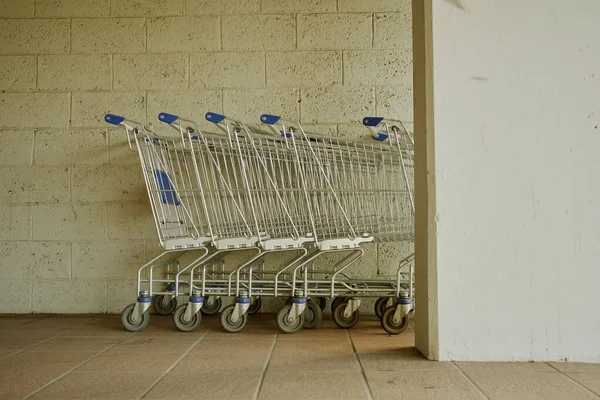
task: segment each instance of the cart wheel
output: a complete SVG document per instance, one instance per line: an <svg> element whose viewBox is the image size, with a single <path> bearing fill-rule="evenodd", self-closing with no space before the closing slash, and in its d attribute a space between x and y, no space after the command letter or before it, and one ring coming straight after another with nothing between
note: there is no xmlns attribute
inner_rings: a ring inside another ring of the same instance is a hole
<svg viewBox="0 0 600 400"><path fill-rule="evenodd" d="M300 314L294 321L288 321L287 317L291 309L292 305L286 305L278 311L276 318L276 323L278 327L283 333L290 334L295 333L302 329L304 324L304 315Z"/></svg>
<svg viewBox="0 0 600 400"><path fill-rule="evenodd" d="M213 315L219 312L219 309L220 311L222 305L222 301L220 297L215 298L213 303L210 305L208 304L208 300L211 296L206 296L204 304L201 309L202 314L207 315Z"/></svg>
<svg viewBox="0 0 600 400"><path fill-rule="evenodd" d="M200 312L194 314L189 321L185 321L184 317L187 306L187 304L183 304L178 307L175 311L173 318L174 323L177 328L178 329L183 332L190 332L195 330L199 327L201 322L202 316Z"/></svg>
<svg viewBox="0 0 600 400"><path fill-rule="evenodd" d="M354 311L347 319L344 315L344 311L347 303L345 300L344 302L339 302L334 309L332 314L333 320L340 328L345 329L349 329L355 326L358 321L359 317L359 310Z"/></svg>
<svg viewBox="0 0 600 400"><path fill-rule="evenodd" d="M152 305L157 314L164 316L170 315L174 312L177 307L177 299L174 297L172 297L171 301L164 305L163 302L165 295L158 295L153 297L152 301Z"/></svg>
<svg viewBox="0 0 600 400"><path fill-rule="evenodd" d="M249 315L253 315L258 313L260 311L262 303L262 301L260 297L255 297L257 298L254 298L247 312Z"/></svg>
<svg viewBox="0 0 600 400"><path fill-rule="evenodd" d="M135 332L139 332L144 330L147 326L149 322L150 316L148 311L145 311L137 321L132 321L131 316L135 306L135 303L131 304L124 309L121 315L121 321L123 325L128 331Z"/></svg>
<svg viewBox="0 0 600 400"><path fill-rule="evenodd" d="M408 315L405 315L399 323L393 323L393 318L396 308L396 304L386 308L382 315L381 320L381 325L385 331L391 335L396 335L401 333L405 331L409 324L409 320Z"/></svg>
<svg viewBox="0 0 600 400"><path fill-rule="evenodd" d="M231 315L234 309L235 305L231 304L226 307L222 310L220 320L221 324L225 331L232 333L236 333L242 330L246 327L247 323L247 313L243 314L236 322L231 322Z"/></svg>
<svg viewBox="0 0 600 400"><path fill-rule="evenodd" d="M303 313L304 318L304 322L303 327L307 329L312 329L316 328L320 325L322 318L322 311L319 305L311 300L309 300L305 309Z"/></svg>
<svg viewBox="0 0 600 400"><path fill-rule="evenodd" d="M326 307L327 303L327 299L324 297L317 297L313 299L316 300L322 312L323 311L324 311Z"/></svg>
<svg viewBox="0 0 600 400"><path fill-rule="evenodd" d="M380 320L382 318L381 317L387 306L390 297L380 297L376 302L374 308L375 313Z"/></svg>
<svg viewBox="0 0 600 400"><path fill-rule="evenodd" d="M331 304L331 311L333 315L335 309L340 302L346 302L348 299L345 297L337 297L335 298L334 298Z"/></svg>

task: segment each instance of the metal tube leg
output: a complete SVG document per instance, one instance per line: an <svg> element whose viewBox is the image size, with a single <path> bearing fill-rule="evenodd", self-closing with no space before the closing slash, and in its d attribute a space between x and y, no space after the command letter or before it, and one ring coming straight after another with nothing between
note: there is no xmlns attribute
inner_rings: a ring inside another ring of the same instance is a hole
<svg viewBox="0 0 600 400"><path fill-rule="evenodd" d="M244 291L240 291L240 296L236 298L236 302L232 313L230 318L233 323L237 322L247 311L249 308L251 303L251 299L248 295L248 293Z"/></svg>

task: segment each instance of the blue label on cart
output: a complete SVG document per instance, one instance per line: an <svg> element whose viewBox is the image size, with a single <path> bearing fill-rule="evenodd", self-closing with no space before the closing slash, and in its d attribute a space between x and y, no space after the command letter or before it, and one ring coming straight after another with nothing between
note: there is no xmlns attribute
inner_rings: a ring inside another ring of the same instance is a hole
<svg viewBox="0 0 600 400"><path fill-rule="evenodd" d="M251 302L251 298L247 297L249 298L238 297L236 300L237 303L249 303Z"/></svg>
<svg viewBox="0 0 600 400"><path fill-rule="evenodd" d="M382 132L378 132L372 137L376 140L380 141L384 141L388 140L389 137L390 136Z"/></svg>
<svg viewBox="0 0 600 400"><path fill-rule="evenodd" d="M175 122L175 121L180 118L176 115L162 112L158 116L159 120L163 122L168 123L170 124Z"/></svg>
<svg viewBox="0 0 600 400"><path fill-rule="evenodd" d="M292 298L292 303L300 304L308 302L307 301L307 299L305 298Z"/></svg>
<svg viewBox="0 0 600 400"><path fill-rule="evenodd" d="M160 192L162 202L165 204L170 204L178 206L181 204L177 196L174 188L171 184L170 180L168 176L164 171L158 170L154 170L155 177L157 181Z"/></svg>

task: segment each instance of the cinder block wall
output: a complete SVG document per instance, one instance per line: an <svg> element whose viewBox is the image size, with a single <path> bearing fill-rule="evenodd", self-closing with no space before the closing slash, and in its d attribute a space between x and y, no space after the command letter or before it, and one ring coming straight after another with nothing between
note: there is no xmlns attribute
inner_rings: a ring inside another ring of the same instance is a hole
<svg viewBox="0 0 600 400"><path fill-rule="evenodd" d="M117 312L135 299L135 276L138 266L160 250L135 153L128 153L124 133L109 128L101 118L107 112L119 113L143 122L155 122L158 111L166 111L201 120L206 111L220 112L245 121L255 121L263 111L301 120L313 130L333 135L362 135L367 132L355 125L363 116L377 114L412 121L412 91L411 14L409 0L218 0L5 0L0 3L0 281L0 313L62 313ZM407 248L404 244L381 244L368 247L366 256L353 270L365 275L389 274Z"/></svg>

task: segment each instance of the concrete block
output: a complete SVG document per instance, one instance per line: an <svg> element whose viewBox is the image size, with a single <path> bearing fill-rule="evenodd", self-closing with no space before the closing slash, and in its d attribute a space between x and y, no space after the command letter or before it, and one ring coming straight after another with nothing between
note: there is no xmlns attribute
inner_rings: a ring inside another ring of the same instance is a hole
<svg viewBox="0 0 600 400"><path fill-rule="evenodd" d="M338 136L337 129L337 125L333 124L302 124L303 128L307 132L323 135L325 136L334 137Z"/></svg>
<svg viewBox="0 0 600 400"><path fill-rule="evenodd" d="M111 280L108 281L108 313L121 313L126 306L136 302L137 294L137 279L117 280Z"/></svg>
<svg viewBox="0 0 600 400"><path fill-rule="evenodd" d="M0 53L5 54L13 54L17 53L24 54L49 53L67 53L69 50L69 20L61 19L0 19Z"/></svg>
<svg viewBox="0 0 600 400"><path fill-rule="evenodd" d="M103 280L88 280L70 279L68 280L42 280L33 282L32 297L32 308L34 313L104 313L107 311L107 281Z"/></svg>
<svg viewBox="0 0 600 400"><path fill-rule="evenodd" d="M3 130L0 133L0 165L31 165L32 161L34 132L31 130L21 130L17 131Z"/></svg>
<svg viewBox="0 0 600 400"><path fill-rule="evenodd" d="M0 93L0 127L54 127L59 128L68 127L69 123L70 101L70 97L69 93Z"/></svg>
<svg viewBox="0 0 600 400"><path fill-rule="evenodd" d="M36 0L36 6L35 11L37 17L104 17L109 16L111 7L110 0Z"/></svg>
<svg viewBox="0 0 600 400"><path fill-rule="evenodd" d="M387 276L396 276L398 267L400 261L414 252L414 244L411 242L401 242L397 243L379 243L378 248L379 258L378 275Z"/></svg>
<svg viewBox="0 0 600 400"><path fill-rule="evenodd" d="M72 19L71 43L72 53L137 53L146 51L146 27L144 18L85 18L85 19Z"/></svg>
<svg viewBox="0 0 600 400"><path fill-rule="evenodd" d="M412 85L412 52L407 50L360 50L358 51L348 51L344 53L344 84L348 85L365 86Z"/></svg>
<svg viewBox="0 0 600 400"><path fill-rule="evenodd" d="M264 113L279 115L292 120L297 120L299 96L298 90L291 88L286 88L282 89L272 89L224 90L223 95L224 113L232 118L252 123L258 123L260 115Z"/></svg>
<svg viewBox="0 0 600 400"><path fill-rule="evenodd" d="M263 12L274 13L299 13L304 12L313 13L322 12L333 12L337 11L337 0L306 0L302 1L288 0L262 0L262 8Z"/></svg>
<svg viewBox="0 0 600 400"><path fill-rule="evenodd" d="M183 15L185 10L185 0L136 0L132 1L112 1L111 12L112 16L126 17L145 16L160 16Z"/></svg>
<svg viewBox="0 0 600 400"><path fill-rule="evenodd" d="M310 14L298 15L298 49L330 49L334 50L349 49L365 49L371 47L372 23L372 18L371 14L338 14Z"/></svg>
<svg viewBox="0 0 600 400"><path fill-rule="evenodd" d="M357 123L352 124L342 124L338 125L338 136L341 137L356 139L370 140L372 136L371 131L361 124Z"/></svg>
<svg viewBox="0 0 600 400"><path fill-rule="evenodd" d="M397 87L378 87L375 89L376 97L376 114L393 119L399 119L403 121L413 121L413 101L412 86L399 86Z"/></svg>
<svg viewBox="0 0 600 400"><path fill-rule="evenodd" d="M0 18L22 18L33 17L34 13L34 0L5 0L0 3Z"/></svg>
<svg viewBox="0 0 600 400"><path fill-rule="evenodd" d="M28 206L12 205L4 204L0 206L0 226L2 226L2 230L0 230L0 240L12 241L21 240L28 240L31 236L31 220L30 209Z"/></svg>
<svg viewBox="0 0 600 400"><path fill-rule="evenodd" d="M216 6L214 0L186 0L186 14L190 15L209 14L221 15L224 14L244 14L260 12L260 0L230 0L219 2Z"/></svg>
<svg viewBox="0 0 600 400"><path fill-rule="evenodd" d="M326 86L341 84L342 80L342 54L338 51L286 51L282 52L271 52L267 53L267 86L289 87Z"/></svg>
<svg viewBox="0 0 600 400"><path fill-rule="evenodd" d="M0 203L52 203L65 202L69 201L69 169L64 167L5 166L0 168L0 181L3 182L0 192Z"/></svg>
<svg viewBox="0 0 600 400"><path fill-rule="evenodd" d="M145 103L146 101L144 92L77 92L72 94L72 119L71 124L75 127L96 127L107 128L108 124L104 120L105 113L115 113L143 123L145 120Z"/></svg>
<svg viewBox="0 0 600 400"><path fill-rule="evenodd" d="M269 15L234 15L222 17L222 45L224 50L282 50L295 48L296 34L296 25L294 15L290 14L271 14Z"/></svg>
<svg viewBox="0 0 600 400"><path fill-rule="evenodd" d="M363 117L374 114L374 94L372 88L362 87L347 87L333 86L325 88L312 88L302 89L301 94L301 113L303 122L324 123L346 123L356 121L361 121Z"/></svg>
<svg viewBox="0 0 600 400"><path fill-rule="evenodd" d="M65 240L69 241L80 240L102 240L106 238L105 225L106 227L105 208L105 204L57 204L53 205L38 205L33 208L33 238L36 240Z"/></svg>
<svg viewBox="0 0 600 400"><path fill-rule="evenodd" d="M120 129L117 130L111 129L108 131L109 139L109 164L135 165L139 165L139 157L137 152L130 151L126 134L124 130ZM132 143L133 147L135 148L135 143Z"/></svg>
<svg viewBox="0 0 600 400"><path fill-rule="evenodd" d="M42 130L35 133L34 163L41 165L62 165L85 164L102 164L107 162L107 130Z"/></svg>
<svg viewBox="0 0 600 400"><path fill-rule="evenodd" d="M368 1L360 0L338 0L339 11L346 12L374 12L397 11L402 11L412 6L410 0L372 0Z"/></svg>
<svg viewBox="0 0 600 400"><path fill-rule="evenodd" d="M36 89L36 63L35 56L0 56L0 88L5 91L32 91Z"/></svg>
<svg viewBox="0 0 600 400"><path fill-rule="evenodd" d="M184 118L194 120L198 125L200 129L207 129L211 131L215 130L214 125L206 121L204 117L205 113L209 111L222 113L221 92L217 90L202 90L200 91L181 91L159 92L148 92L148 121L158 122L158 114L161 112L168 112L175 113ZM163 129L165 133L174 134L178 133L169 127L167 131Z"/></svg>
<svg viewBox="0 0 600 400"><path fill-rule="evenodd" d="M2 279L0 282L0 313L19 314L31 313L31 289L32 283L28 280L10 280Z"/></svg>
<svg viewBox="0 0 600 400"><path fill-rule="evenodd" d="M145 242L94 242L72 243L72 252L73 278L81 279L96 278L135 278L139 267L145 263Z"/></svg>
<svg viewBox="0 0 600 400"><path fill-rule="evenodd" d="M141 203L133 203L111 204L107 204L108 223L108 235L110 240L123 240L152 239L157 240L158 236L149 202L146 201Z"/></svg>
<svg viewBox="0 0 600 400"><path fill-rule="evenodd" d="M190 88L230 88L253 87L255 88L264 87L265 83L265 54L261 52L210 52L190 55Z"/></svg>
<svg viewBox="0 0 600 400"><path fill-rule="evenodd" d="M188 54L138 54L136 55L114 55L114 85L115 89L186 89L188 85Z"/></svg>
<svg viewBox="0 0 600 400"><path fill-rule="evenodd" d="M121 201L141 201L147 197L144 179L139 167L135 165L105 165L77 166L73 167L71 181L72 200L75 202L98 202Z"/></svg>
<svg viewBox="0 0 600 400"><path fill-rule="evenodd" d="M412 12L409 1L407 9L399 13L374 14L374 48L393 48L412 49Z"/></svg>
<svg viewBox="0 0 600 400"><path fill-rule="evenodd" d="M38 88L41 90L58 90L62 91L73 90L79 90L110 89L112 84L111 59L111 55L48 55L38 57Z"/></svg>
<svg viewBox="0 0 600 400"><path fill-rule="evenodd" d="M5 243L0 243L0 254L2 275L3 279L46 279L69 278L70 270L70 255L69 244L65 242L7 242Z"/></svg>
<svg viewBox="0 0 600 400"><path fill-rule="evenodd" d="M219 18L216 16L190 16L186 17L170 17L148 18L148 51L153 52L192 52L208 50L215 50L219 49L220 38Z"/></svg>

